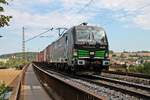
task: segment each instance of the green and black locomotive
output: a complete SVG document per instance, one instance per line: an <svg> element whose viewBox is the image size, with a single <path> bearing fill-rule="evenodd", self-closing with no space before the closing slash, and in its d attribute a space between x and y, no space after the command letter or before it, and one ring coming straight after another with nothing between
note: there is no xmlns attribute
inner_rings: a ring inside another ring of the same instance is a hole
<svg viewBox="0 0 150 100"><path fill-rule="evenodd" d="M90 26L85 23L75 26L71 28L67 31L57 40L51 44L39 54L43 53L43 59L39 61L49 62L48 63L52 66L50 67L55 67L60 70L67 70L73 72L87 71L92 72L90 71L97 72L102 72L100 71L104 69L108 70L110 61L109 60L109 47L107 38L105 30L103 28L95 26Z"/></svg>

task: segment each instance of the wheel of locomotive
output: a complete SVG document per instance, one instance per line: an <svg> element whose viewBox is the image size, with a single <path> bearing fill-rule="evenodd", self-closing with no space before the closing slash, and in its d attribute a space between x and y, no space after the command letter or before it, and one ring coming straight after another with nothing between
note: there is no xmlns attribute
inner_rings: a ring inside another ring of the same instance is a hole
<svg viewBox="0 0 150 100"><path fill-rule="evenodd" d="M98 75L101 74L103 67L102 65L96 65L94 69L94 74Z"/></svg>
<svg viewBox="0 0 150 100"><path fill-rule="evenodd" d="M59 63L58 66L58 70L61 70L61 63Z"/></svg>
<svg viewBox="0 0 150 100"><path fill-rule="evenodd" d="M104 66L106 67L102 70L108 71L109 70L109 66Z"/></svg>
<svg viewBox="0 0 150 100"><path fill-rule="evenodd" d="M71 69L71 73L75 74L77 70L76 66L71 66L70 69Z"/></svg>
<svg viewBox="0 0 150 100"><path fill-rule="evenodd" d="M101 74L102 70L103 69L98 69L94 71L94 74L98 75Z"/></svg>
<svg viewBox="0 0 150 100"><path fill-rule="evenodd" d="M57 64L56 63L52 64L55 66L53 68L57 70Z"/></svg>
<svg viewBox="0 0 150 100"><path fill-rule="evenodd" d="M56 66L56 70L59 70L59 64L57 62Z"/></svg>
<svg viewBox="0 0 150 100"><path fill-rule="evenodd" d="M58 62L57 66L57 70L59 70L59 66L60 64Z"/></svg>
<svg viewBox="0 0 150 100"><path fill-rule="evenodd" d="M63 71L67 70L65 68L66 64L63 64Z"/></svg>
<svg viewBox="0 0 150 100"><path fill-rule="evenodd" d="M69 67L71 66L68 66L68 64L65 65L65 70L66 72L70 72L69 68L70 69Z"/></svg>
<svg viewBox="0 0 150 100"><path fill-rule="evenodd" d="M60 64L60 70L64 70L63 69L64 64Z"/></svg>

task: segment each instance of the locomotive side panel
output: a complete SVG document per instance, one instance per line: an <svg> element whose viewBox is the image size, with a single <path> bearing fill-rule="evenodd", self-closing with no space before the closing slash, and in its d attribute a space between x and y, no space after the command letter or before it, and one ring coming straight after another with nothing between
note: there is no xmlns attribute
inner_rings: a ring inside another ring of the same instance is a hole
<svg viewBox="0 0 150 100"><path fill-rule="evenodd" d="M67 62L69 66L73 66L72 59L73 61L73 55L74 41L73 36L74 32L74 28L73 28L68 31L67 32L68 34L66 36L66 48L67 52L66 50L67 54L66 52Z"/></svg>
<svg viewBox="0 0 150 100"><path fill-rule="evenodd" d="M58 58L60 54L59 48L61 48L59 42L58 41L53 44L54 46L54 48L53 53L50 53L53 55L52 62L57 62L55 63L59 62L59 59Z"/></svg>
<svg viewBox="0 0 150 100"><path fill-rule="evenodd" d="M51 45L50 50L49 48L50 54L50 61L53 62L60 63L64 63L66 58L65 51L66 51L65 46L65 38L63 35L61 38Z"/></svg>
<svg viewBox="0 0 150 100"><path fill-rule="evenodd" d="M70 64L72 59L72 55L73 41L73 37L71 32L73 31L71 30L67 31L67 32L63 34L63 36L56 41L54 42L50 45L48 47L45 51L44 49L44 56L48 56L47 58L49 62L56 63L66 63Z"/></svg>

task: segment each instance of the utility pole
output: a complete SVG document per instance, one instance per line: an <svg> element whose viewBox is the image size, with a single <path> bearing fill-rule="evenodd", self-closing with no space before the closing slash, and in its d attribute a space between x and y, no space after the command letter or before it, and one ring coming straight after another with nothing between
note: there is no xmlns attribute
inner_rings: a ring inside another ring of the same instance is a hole
<svg viewBox="0 0 150 100"><path fill-rule="evenodd" d="M22 31L22 60L25 61L25 33L24 32L25 28L23 26Z"/></svg>

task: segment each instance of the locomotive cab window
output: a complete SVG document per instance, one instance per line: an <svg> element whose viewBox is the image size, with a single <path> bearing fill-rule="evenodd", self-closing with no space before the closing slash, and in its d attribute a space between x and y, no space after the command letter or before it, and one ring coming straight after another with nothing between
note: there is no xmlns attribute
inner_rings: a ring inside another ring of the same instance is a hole
<svg viewBox="0 0 150 100"><path fill-rule="evenodd" d="M82 43L80 42L84 43L82 42L90 43L91 42L97 44L95 43L106 44L107 42L106 35L104 30L102 29L94 28L88 27L90 28L81 28L76 30L76 39L77 43Z"/></svg>

